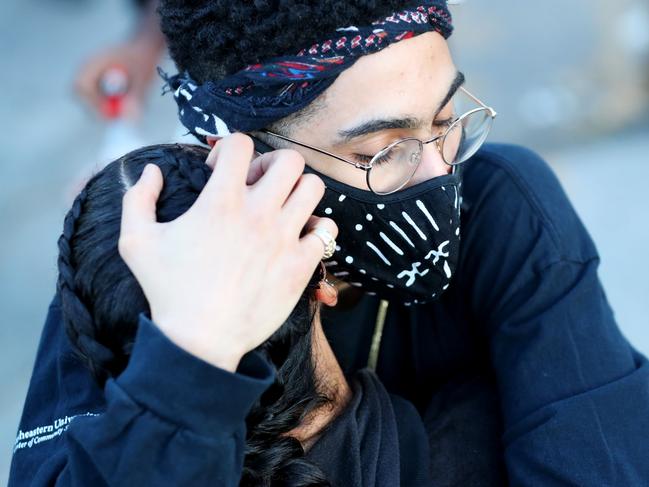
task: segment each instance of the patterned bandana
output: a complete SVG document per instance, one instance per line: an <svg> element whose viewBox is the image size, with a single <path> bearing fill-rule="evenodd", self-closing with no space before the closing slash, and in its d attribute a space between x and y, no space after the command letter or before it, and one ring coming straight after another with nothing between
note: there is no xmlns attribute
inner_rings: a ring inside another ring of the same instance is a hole
<svg viewBox="0 0 649 487"><path fill-rule="evenodd" d="M295 55L275 58L264 63L250 65L238 72L219 80L199 84L186 72L170 76L158 67L158 71L176 100L181 123L201 141L206 142L205 135L224 136L236 131L244 132L260 129L305 107L334 82L337 76L362 56L377 52L391 44L430 31L436 31L448 39L453 29L446 0L418 1L415 7L394 13L367 26L352 26L341 28L321 42L300 51Z"/></svg>

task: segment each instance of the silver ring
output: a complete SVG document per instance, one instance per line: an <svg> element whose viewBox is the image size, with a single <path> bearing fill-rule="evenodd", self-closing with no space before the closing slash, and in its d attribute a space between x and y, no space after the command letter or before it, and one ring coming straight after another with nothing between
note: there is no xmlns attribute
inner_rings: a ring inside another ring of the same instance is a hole
<svg viewBox="0 0 649 487"><path fill-rule="evenodd" d="M333 256L335 252L336 242L332 235L327 229L321 227L317 227L312 230L313 233L321 239L324 245L324 252L323 259L327 259Z"/></svg>

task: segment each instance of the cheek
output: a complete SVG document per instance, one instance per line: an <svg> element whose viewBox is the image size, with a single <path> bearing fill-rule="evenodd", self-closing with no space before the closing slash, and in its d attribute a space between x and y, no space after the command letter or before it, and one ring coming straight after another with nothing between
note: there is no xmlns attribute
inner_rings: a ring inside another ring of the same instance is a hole
<svg viewBox="0 0 649 487"><path fill-rule="evenodd" d="M320 157L314 156L308 157L305 154L306 163L314 169L336 180L354 187L365 190L369 189L366 182L366 171L356 168L350 164L338 160L322 154Z"/></svg>
<svg viewBox="0 0 649 487"><path fill-rule="evenodd" d="M307 165L319 172L338 181L357 188L365 190L369 190L366 181L366 171L359 169L348 163L342 161L335 158L310 149L293 145L293 149L298 150L303 156ZM309 126L308 131L304 131L293 135L296 140L311 140L315 139L315 134L321 135L323 139L334 139L336 132L335 128L323 122L317 122ZM317 142L313 141L312 143L314 147L320 147ZM350 156L345 158L351 160ZM331 152L336 153L332 148ZM327 120L326 116L322 118Z"/></svg>

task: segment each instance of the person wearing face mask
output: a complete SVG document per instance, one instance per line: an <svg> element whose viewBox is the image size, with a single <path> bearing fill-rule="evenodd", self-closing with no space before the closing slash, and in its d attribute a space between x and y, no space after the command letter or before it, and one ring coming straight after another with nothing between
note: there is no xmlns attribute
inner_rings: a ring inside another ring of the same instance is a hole
<svg viewBox="0 0 649 487"><path fill-rule="evenodd" d="M165 0L160 5L161 26L179 74L162 74L177 103L181 123L202 142L218 146L222 137L237 131L251 135L259 152L286 148L300 152L306 162L305 172L318 175L327 186L314 215L334 219L339 229L334 253L324 260L341 289L337 306L323 310L323 330L345 373L370 365L388 390L412 401L425 422L430 440L433 474L461 460L467 471L497 471L501 461L509 483L516 485L646 485L649 475L643 448L649 431L648 361L622 337L597 276L599 258L596 248L547 164L529 150L511 145L482 143L497 112L469 89L447 46L453 28L446 1L412 2L184 2ZM441 430L455 433L452 443L433 443ZM459 474L447 478L448 485L467 485ZM267 170L253 163L251 175Z"/></svg>

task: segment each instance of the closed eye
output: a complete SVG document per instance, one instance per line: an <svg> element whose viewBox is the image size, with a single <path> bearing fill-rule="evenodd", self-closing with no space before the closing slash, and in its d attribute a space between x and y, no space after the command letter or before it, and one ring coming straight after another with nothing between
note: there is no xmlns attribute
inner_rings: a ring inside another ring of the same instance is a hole
<svg viewBox="0 0 649 487"><path fill-rule="evenodd" d="M359 162L368 164L372 159L374 157L364 154L354 154L354 155ZM375 164L379 164L384 163L389 161L391 152L387 152L389 153L383 154L375 160Z"/></svg>
<svg viewBox="0 0 649 487"><path fill-rule="evenodd" d="M448 127L455 121L455 117L453 116L443 119L435 119L433 122L433 126L438 127ZM354 156L359 162L364 163L369 163L373 156L365 154L354 154ZM375 163L383 163L389 161L389 153L383 155L376 160Z"/></svg>
<svg viewBox="0 0 649 487"><path fill-rule="evenodd" d="M437 119L433 121L433 125L437 127L446 127L450 125L454 121L454 117L448 117L450 118L442 119Z"/></svg>

